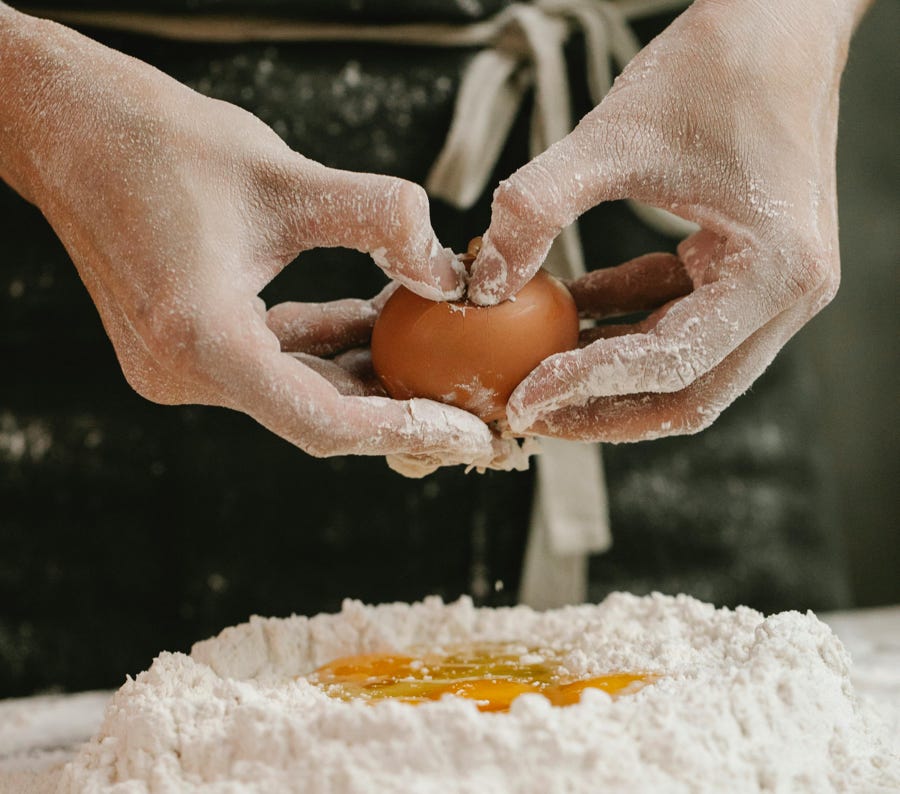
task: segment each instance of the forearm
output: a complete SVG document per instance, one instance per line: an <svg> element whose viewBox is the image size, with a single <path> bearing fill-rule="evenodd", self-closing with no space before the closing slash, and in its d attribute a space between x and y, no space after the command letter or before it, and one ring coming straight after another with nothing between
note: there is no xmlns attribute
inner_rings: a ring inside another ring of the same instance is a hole
<svg viewBox="0 0 900 794"><path fill-rule="evenodd" d="M157 119L163 115L158 98L165 94L170 114L186 89L145 64L106 47L64 26L16 12L0 1L0 177L47 214L73 181L83 182L103 167L103 160L127 144L125 133L131 139L152 136Z"/></svg>
<svg viewBox="0 0 900 794"><path fill-rule="evenodd" d="M66 62L57 42L59 27L17 12L0 2L0 177L18 192L30 200L35 201L40 175L40 164L45 157L48 138L52 138L58 112L54 105L54 84L58 84L66 68Z"/></svg>

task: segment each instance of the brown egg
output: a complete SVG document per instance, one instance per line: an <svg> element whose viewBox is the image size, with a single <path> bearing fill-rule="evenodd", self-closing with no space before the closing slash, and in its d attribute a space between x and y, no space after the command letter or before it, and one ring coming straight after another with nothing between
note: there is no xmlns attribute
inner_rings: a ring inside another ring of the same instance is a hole
<svg viewBox="0 0 900 794"><path fill-rule="evenodd" d="M578 343L579 327L576 305L569 292L561 282L542 270L511 300L492 307L482 307L464 300L451 303L429 301L400 286L386 303L374 327L371 342L372 361L375 371L389 394L396 399L423 397L454 405L474 413L487 422L506 418L505 407L511 392L541 361L553 354L574 348Z"/></svg>

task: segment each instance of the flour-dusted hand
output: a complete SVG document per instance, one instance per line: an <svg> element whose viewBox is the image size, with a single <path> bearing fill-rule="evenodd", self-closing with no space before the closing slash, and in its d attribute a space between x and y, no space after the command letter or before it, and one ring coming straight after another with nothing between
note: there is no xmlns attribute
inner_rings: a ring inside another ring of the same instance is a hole
<svg viewBox="0 0 900 794"><path fill-rule="evenodd" d="M651 310L649 318L638 325L605 327L587 334L583 348L547 359L514 391L507 408L512 429L584 440L628 441L695 432L708 425L761 374L784 343L834 296L839 280L834 161L839 82L853 25L867 3L863 0L791 0L775 5L754 0L699 0L633 60L607 97L564 139L503 182L495 193L491 223L469 285L470 298L489 305L513 295L539 267L558 232L601 201L630 197L667 209L699 224L702 230L679 245L678 257L651 255L603 273L590 274L572 287L584 315L605 318L630 310Z"/></svg>
<svg viewBox="0 0 900 794"><path fill-rule="evenodd" d="M290 150L269 127L237 107L199 95L147 65L106 48L64 27L22 15L0 3L0 176L43 211L70 254L99 311L129 384L148 399L165 404L200 403L238 409L313 455L360 454L424 454L443 463L490 463L498 443L484 422L460 410L422 400L396 401L351 388L335 367L289 351L316 354L365 342L379 304L352 300L329 307L280 306L268 319L258 292L302 251L320 246L342 246L368 252L390 277L432 299L460 297L465 272L450 250L441 247L430 225L427 196L420 187L396 178L339 171L315 163Z"/></svg>

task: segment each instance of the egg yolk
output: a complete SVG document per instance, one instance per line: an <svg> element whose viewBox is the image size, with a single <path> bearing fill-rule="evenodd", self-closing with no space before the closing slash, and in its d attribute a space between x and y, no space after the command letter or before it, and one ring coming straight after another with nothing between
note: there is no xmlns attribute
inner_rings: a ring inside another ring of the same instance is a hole
<svg viewBox="0 0 900 794"><path fill-rule="evenodd" d="M656 680L657 676L651 674L618 672L586 678L575 678L565 672L560 652L541 649L527 649L509 644L480 644L452 647L444 650L405 654L369 654L338 658L305 677L331 696L343 700L377 701L389 698L413 705L437 700L447 694L474 700L482 712L506 712L513 701L523 693L543 694L555 707L578 703L585 688L599 689L614 697L633 693Z"/></svg>

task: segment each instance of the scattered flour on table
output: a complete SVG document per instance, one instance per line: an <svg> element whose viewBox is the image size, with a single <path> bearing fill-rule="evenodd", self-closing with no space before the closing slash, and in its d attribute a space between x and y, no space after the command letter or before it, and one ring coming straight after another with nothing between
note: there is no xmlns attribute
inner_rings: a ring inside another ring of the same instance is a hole
<svg viewBox="0 0 900 794"><path fill-rule="evenodd" d="M466 599L445 606L439 599L371 607L349 600L338 615L252 620L195 645L190 655L163 653L147 671L123 685L110 704L100 731L63 772L60 792L229 792L450 793L649 792L900 792L900 766L885 727L870 713L860 709L848 678L849 658L840 641L811 614L784 613L766 617L749 608L718 609L688 597L613 595L601 603L539 613L526 608L480 609ZM565 648L565 665L574 676L626 670L659 673L663 678L635 694L613 700L601 691L587 689L580 704L554 708L539 694L518 697L509 713L481 713L472 701L452 698L415 707L393 701L370 705L337 701L298 677L339 656L463 642L500 640Z"/></svg>

